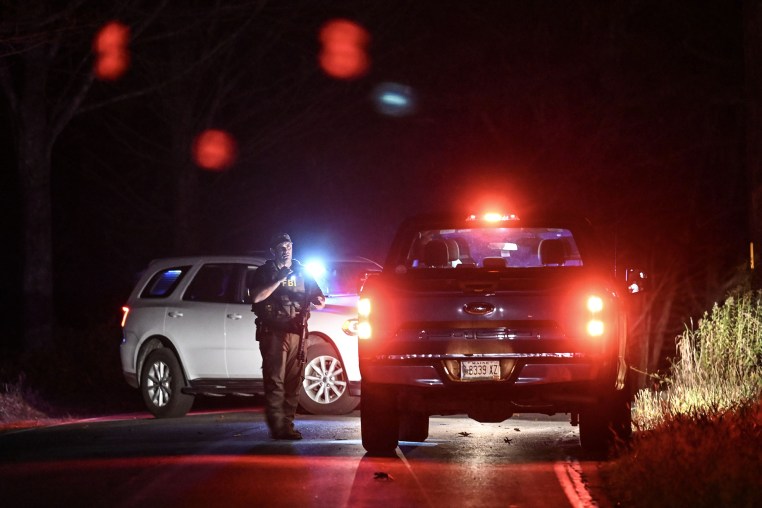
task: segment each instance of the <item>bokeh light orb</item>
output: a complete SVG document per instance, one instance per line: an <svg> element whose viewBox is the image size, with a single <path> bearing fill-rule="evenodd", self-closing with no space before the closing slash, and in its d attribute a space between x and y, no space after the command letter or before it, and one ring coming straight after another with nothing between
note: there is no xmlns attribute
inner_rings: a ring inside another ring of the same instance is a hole
<svg viewBox="0 0 762 508"><path fill-rule="evenodd" d="M414 90L408 86L396 83L384 82L376 86L373 91L372 97L376 110L380 113L389 116L399 117L408 115L414 112L416 108L416 100Z"/></svg>
<svg viewBox="0 0 762 508"><path fill-rule="evenodd" d="M118 21L110 21L103 26L96 35L93 44L93 51L95 55L94 70L96 77L102 80L113 81L123 76L130 64L130 53L128 48L130 35L130 30L128 26Z"/></svg>
<svg viewBox="0 0 762 508"><path fill-rule="evenodd" d="M357 23L344 19L335 19L324 24L320 31L319 37L322 47L319 56L319 63L324 72L331 77L339 79L352 79L364 75L368 70L370 63L366 48L370 40L370 36L366 30Z"/></svg>
<svg viewBox="0 0 762 508"><path fill-rule="evenodd" d="M193 157L197 165L203 169L211 171L222 171L228 168L234 162L236 155L236 143L233 137L225 131L212 129L209 129L202 132L196 139L193 145Z"/></svg>

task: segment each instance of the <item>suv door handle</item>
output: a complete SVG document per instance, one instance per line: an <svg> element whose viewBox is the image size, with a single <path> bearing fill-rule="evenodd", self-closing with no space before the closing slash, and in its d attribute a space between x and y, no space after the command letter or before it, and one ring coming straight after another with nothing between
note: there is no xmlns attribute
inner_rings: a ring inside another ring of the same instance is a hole
<svg viewBox="0 0 762 508"><path fill-rule="evenodd" d="M179 317L183 317L183 313L182 312L174 311L169 311L168 314L169 317L175 318Z"/></svg>
<svg viewBox="0 0 762 508"><path fill-rule="evenodd" d="M236 314L227 314L227 318L231 319L238 320L242 319L242 315L240 314L234 313Z"/></svg>

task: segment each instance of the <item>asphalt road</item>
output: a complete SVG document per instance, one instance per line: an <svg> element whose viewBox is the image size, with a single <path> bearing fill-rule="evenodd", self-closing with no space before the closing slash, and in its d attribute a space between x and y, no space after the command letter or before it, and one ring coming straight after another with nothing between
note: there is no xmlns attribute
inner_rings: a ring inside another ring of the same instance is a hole
<svg viewBox="0 0 762 508"><path fill-rule="evenodd" d="M173 506L392 507L410 506L463 507L553 507L609 505L598 489L597 462L584 456L577 443L577 431L564 416L520 415L501 423L483 424L461 417L431 417L429 439L422 443L402 443L395 458L367 457L360 443L359 412L337 417L298 415L297 424L305 439L296 443L270 440L260 407L198 412L175 420L157 420L143 413L109 417L44 427L0 431L0 498L2 506L154 506L163 508Z"/></svg>

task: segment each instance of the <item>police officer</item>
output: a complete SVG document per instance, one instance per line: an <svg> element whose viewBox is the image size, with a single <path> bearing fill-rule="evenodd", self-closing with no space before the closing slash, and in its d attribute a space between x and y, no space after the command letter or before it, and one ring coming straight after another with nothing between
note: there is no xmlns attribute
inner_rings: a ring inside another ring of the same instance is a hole
<svg viewBox="0 0 762 508"><path fill-rule="evenodd" d="M325 297L317 284L298 261L292 258L293 245L288 234L281 233L274 236L270 243L270 250L274 257L256 270L253 276L253 286L251 291L253 303L252 309L257 315L257 337L263 361L263 373L266 403L265 408L267 424L274 439L299 440L302 436L293 423L297 407L302 367L298 357L300 334L303 321L301 312L308 312L310 308L322 309L325 305Z"/></svg>

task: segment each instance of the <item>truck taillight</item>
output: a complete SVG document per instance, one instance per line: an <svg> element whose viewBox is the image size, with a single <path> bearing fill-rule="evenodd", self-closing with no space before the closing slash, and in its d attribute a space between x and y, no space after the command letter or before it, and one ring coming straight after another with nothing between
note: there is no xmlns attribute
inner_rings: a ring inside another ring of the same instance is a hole
<svg viewBox="0 0 762 508"><path fill-rule="evenodd" d="M595 337L601 336L605 331L605 327L603 321L596 319L590 319L587 324L587 332L590 336Z"/></svg>
<svg viewBox="0 0 762 508"><path fill-rule="evenodd" d="M365 297L358 300L358 313L361 318L368 318L370 314L371 308L371 303L369 298Z"/></svg>
<svg viewBox="0 0 762 508"><path fill-rule="evenodd" d="M590 315L586 325L586 330L589 336L594 337L599 337L605 333L605 326L604 321L599 317L604 308L604 303L602 298L596 295L592 295L588 297L586 305Z"/></svg>
<svg viewBox="0 0 762 508"><path fill-rule="evenodd" d="M361 339L370 339L372 335L372 329L370 323L366 321L361 321L358 325L358 337Z"/></svg>
<svg viewBox="0 0 762 508"><path fill-rule="evenodd" d="M121 322L121 327L124 328L127 318L128 315L130 310L127 306L124 306L122 307L123 315Z"/></svg>
<svg viewBox="0 0 762 508"><path fill-rule="evenodd" d="M603 311L603 300L599 296L593 295L588 298L587 303L587 307L590 312L594 314Z"/></svg>
<svg viewBox="0 0 762 508"><path fill-rule="evenodd" d="M358 309L359 321L357 327L357 334L360 339L370 339L372 335L372 328L369 321L369 317L371 312L371 302L369 298L363 297L358 300Z"/></svg>

